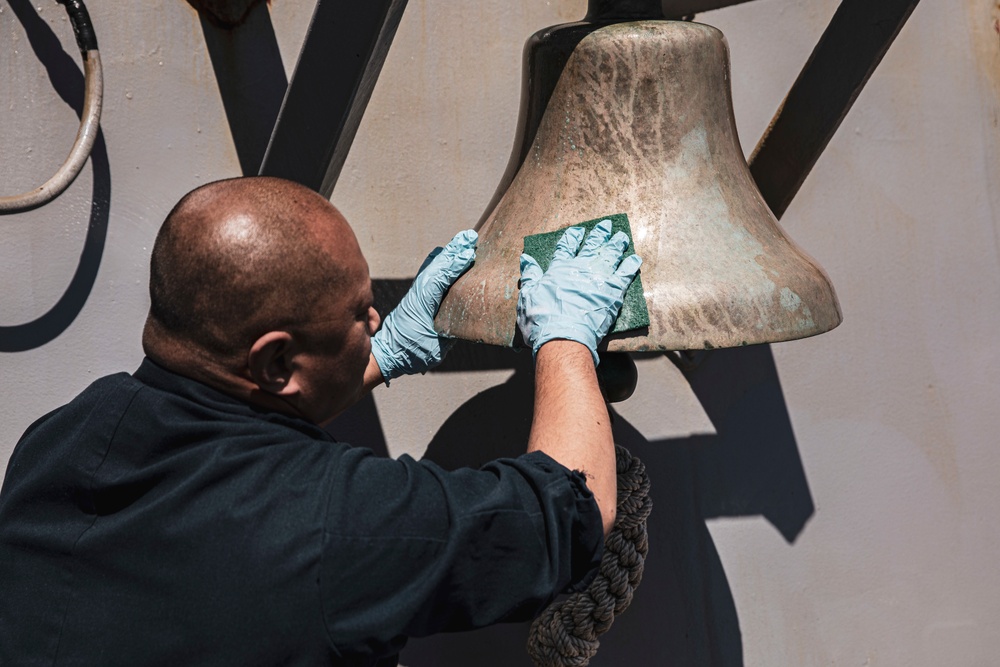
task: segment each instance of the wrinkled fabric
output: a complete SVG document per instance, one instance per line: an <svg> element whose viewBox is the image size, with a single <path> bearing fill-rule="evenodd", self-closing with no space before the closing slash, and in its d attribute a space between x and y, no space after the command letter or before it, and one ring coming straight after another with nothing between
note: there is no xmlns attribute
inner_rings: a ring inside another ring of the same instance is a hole
<svg viewBox="0 0 1000 667"><path fill-rule="evenodd" d="M392 665L408 637L531 618L559 592L585 584L598 564L603 540L600 513L582 478L539 452L454 472L405 456L393 461L336 441L319 428L298 419L262 411L145 361L135 375L119 374L99 379L69 404L40 419L25 433L12 455L0 497L0 665Z"/></svg>

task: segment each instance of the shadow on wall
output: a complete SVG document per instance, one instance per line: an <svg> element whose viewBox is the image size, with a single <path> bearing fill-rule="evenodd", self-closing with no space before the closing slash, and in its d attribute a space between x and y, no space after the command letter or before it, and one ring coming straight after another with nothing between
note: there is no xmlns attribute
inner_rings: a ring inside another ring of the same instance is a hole
<svg viewBox="0 0 1000 667"><path fill-rule="evenodd" d="M635 665L743 666L741 634L731 590L705 521L714 517L764 516L791 544L802 531L814 508L769 345L716 351L686 377L716 429L716 434L651 442L620 416L614 419L615 438L643 460L651 477L654 508L648 525L650 548L643 581L630 607L603 638L601 648L591 666ZM530 425L533 396L532 362L529 354L459 343L444 370L473 370L503 366L516 370L509 380L470 399L445 422L430 444L426 457L446 467L476 466L499 456L516 456L524 450ZM473 664L479 667L531 667L525 648L528 624L510 624L477 631L410 641L400 661L408 667ZM362 405L334 424L331 430L348 442L346 427L359 437L352 441L386 451L378 423L374 406Z"/></svg>
<svg viewBox="0 0 1000 667"><path fill-rule="evenodd" d="M201 25L242 172L246 177L258 174L288 84L277 40L266 3L255 0L239 0L223 3L217 1L189 0L199 11Z"/></svg>
<svg viewBox="0 0 1000 667"><path fill-rule="evenodd" d="M243 174L257 174L287 85L285 73L265 2L243 2L247 10L240 16L239 29L201 15L202 28L215 71ZM82 310L93 288L102 258L108 231L111 195L110 167L104 135L100 130L91 155L93 186L89 226L78 266L65 292L52 308L34 321L14 326L0 326L0 352L18 352L38 348L53 340L69 327ZM74 57L64 51L59 39L46 22L39 17L29 0L10 0L10 7L24 28L35 55L45 67L52 85L63 101L81 116L84 96L84 76Z"/></svg>
<svg viewBox="0 0 1000 667"><path fill-rule="evenodd" d="M65 292L50 310L32 322L11 326L0 326L0 352L18 352L38 348L53 340L69 327L81 311L92 290L101 262L108 229L111 192L111 180L107 148L103 132L99 131L91 156L93 180L90 219L83 248L77 268ZM24 28L30 45L35 55L46 69L52 85L62 100L81 117L84 97L84 76L76 60L64 51L58 38L45 21L40 18L28 0L9 0L10 7Z"/></svg>

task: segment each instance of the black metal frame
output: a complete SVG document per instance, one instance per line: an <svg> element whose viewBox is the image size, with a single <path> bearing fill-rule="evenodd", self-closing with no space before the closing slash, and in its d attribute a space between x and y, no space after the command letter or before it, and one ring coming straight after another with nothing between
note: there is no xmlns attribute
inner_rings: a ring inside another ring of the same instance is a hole
<svg viewBox="0 0 1000 667"><path fill-rule="evenodd" d="M281 177L301 183L329 197L332 192L355 135L406 5L406 0L365 0L361 2L346 2L342 0L318 0L297 64L272 132L270 141L260 167L259 174Z"/></svg>
<svg viewBox="0 0 1000 667"><path fill-rule="evenodd" d="M776 216L781 217L917 4L919 0L843 0L755 150L750 159L751 172L766 201Z"/></svg>
<svg viewBox="0 0 1000 667"><path fill-rule="evenodd" d="M338 177L405 8L406 0L370 0L354 3L331 0L319 0L260 169L261 174L279 176L300 182L329 197ZM843 0L834 16L751 157L751 172L776 216L781 217L919 0ZM679 18L748 1L744 0L663 0L664 14Z"/></svg>
<svg viewBox="0 0 1000 667"><path fill-rule="evenodd" d="M302 183L330 197L406 5L406 0L369 0L352 4L338 0L318 0L311 24L260 169L260 174L279 176ZM777 217L781 217L919 0L843 0L749 160L751 171L764 197ZM688 19L694 14L746 2L751 0L662 0L664 15ZM382 313L395 306L411 280L374 280ZM487 355L489 362L476 364L476 355L462 355L468 363L445 365L442 370L471 370L505 365L505 355Z"/></svg>

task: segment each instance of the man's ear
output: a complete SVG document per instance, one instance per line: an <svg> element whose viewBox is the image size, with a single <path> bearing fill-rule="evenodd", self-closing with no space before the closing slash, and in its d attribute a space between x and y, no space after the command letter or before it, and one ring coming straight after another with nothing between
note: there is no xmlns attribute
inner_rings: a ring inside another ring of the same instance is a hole
<svg viewBox="0 0 1000 667"><path fill-rule="evenodd" d="M248 368L251 380L264 392L281 396L294 396L300 392L294 361L295 351L295 340L289 332L281 331L272 331L261 336L251 346L248 356Z"/></svg>

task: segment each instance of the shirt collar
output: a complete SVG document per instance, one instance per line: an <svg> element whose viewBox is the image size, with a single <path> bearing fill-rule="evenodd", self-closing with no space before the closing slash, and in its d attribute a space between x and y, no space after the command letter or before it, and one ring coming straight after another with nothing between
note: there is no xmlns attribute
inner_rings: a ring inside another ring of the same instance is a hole
<svg viewBox="0 0 1000 667"><path fill-rule="evenodd" d="M303 419L256 407L240 399L220 391L201 382L166 369L146 356L137 370L133 373L133 377L149 387L188 399L226 413L239 414L269 422L281 424L303 432L311 437L335 441L324 429Z"/></svg>

